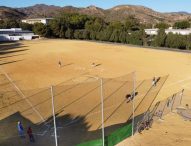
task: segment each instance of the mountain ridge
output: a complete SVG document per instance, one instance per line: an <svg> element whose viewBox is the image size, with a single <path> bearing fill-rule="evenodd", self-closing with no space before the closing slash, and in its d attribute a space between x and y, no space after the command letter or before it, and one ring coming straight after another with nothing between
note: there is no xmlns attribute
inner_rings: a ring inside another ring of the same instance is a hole
<svg viewBox="0 0 191 146"><path fill-rule="evenodd" d="M51 5L41 4L35 4L37 5L27 7L17 8L13 8L2 6L0 6L0 19L10 18L19 19L29 18L50 17L55 17L58 13L62 12L67 13L76 13L88 15L98 17L104 18L107 21L123 21L130 16L134 16L137 19L142 23L155 23L162 22L173 23L177 21L186 20L191 20L191 14L187 12L182 11L178 12L172 12L164 13L158 12L150 8L144 6L138 5L119 5L108 9L104 9L91 5L87 7L83 7L65 6L63 7Z"/></svg>

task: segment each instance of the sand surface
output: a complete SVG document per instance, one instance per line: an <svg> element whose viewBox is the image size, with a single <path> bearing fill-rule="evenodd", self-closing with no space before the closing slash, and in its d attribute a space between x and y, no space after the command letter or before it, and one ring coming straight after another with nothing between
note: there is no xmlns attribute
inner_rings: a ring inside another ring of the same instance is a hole
<svg viewBox="0 0 191 146"><path fill-rule="evenodd" d="M10 75L13 80L17 80L17 84L22 89L27 89L40 88L56 84L81 74L84 73L106 77L115 77L127 74L135 70L137 74L137 81L155 76L159 76L170 75L168 80L161 92L161 96L165 97L183 88L190 88L191 84L191 54L158 50L147 49L134 47L130 47L123 45L118 45L106 44L82 41L58 40L42 40L40 41L29 41L23 42L21 47L16 48L16 50L24 50L24 51L8 54L11 55L18 55L1 59L1 63L13 61L19 61L10 64L2 65L3 70L10 74ZM92 69L91 65L93 62L101 65ZM60 60L62 61L63 67L59 69L58 62Z"/></svg>
<svg viewBox="0 0 191 146"><path fill-rule="evenodd" d="M176 114L172 113L162 118L165 120L160 120L154 123L152 128L148 130L143 131L143 133L141 134L136 134L135 136L125 140L116 146L190 146L191 142L191 131L188 129L191 129L191 125L190 121L185 121L183 118Z"/></svg>
<svg viewBox="0 0 191 146"><path fill-rule="evenodd" d="M7 73L18 87L23 90L27 90L36 89L36 90L58 84L69 79L80 76L83 74L88 74L94 76L112 78L122 76L130 73L136 70L137 83L145 79L151 79L154 77L169 75L169 77L159 94L155 102L168 97L184 88L187 92L186 96L190 96L191 91L191 54L187 53L175 52L160 50L148 49L135 47L131 47L123 45L98 43L83 41L59 40L36 40L34 41L22 41L20 45L13 47L9 47L5 54L1 55L0 61L1 67L1 71ZM189 146L191 133L187 132L183 133L183 132L178 133L186 124L185 129L190 129L190 123L185 121L176 115L170 115L165 118L165 121L155 124L151 130L145 132L141 135L137 135L133 141L138 142L132 144L132 141L125 141L130 145L141 146L144 138L154 136L150 140L144 142L144 146L165 145L172 145L181 144ZM45 113L49 109L51 114L51 109L48 108L52 104L50 103L43 107L38 108ZM24 114L30 120L35 121L32 111ZM86 105L92 106L98 100L92 96L92 101ZM162 134L165 138L167 134L173 138L167 138L163 141ZM149 87L152 81L148 80L148 81L145 87ZM77 111L84 114L86 108ZM68 111L76 113L76 110L69 108ZM96 63L97 67L92 67L92 63ZM157 137L160 137L161 142L156 141ZM125 121L124 116L121 116L121 121ZM60 68L58 64L60 60L62 64ZM184 104L191 102L188 99ZM59 104L63 102L60 97ZM76 90L77 95L79 91L81 90ZM87 88L93 88L93 85ZM115 117L114 122L117 122ZM79 109L81 104L79 102ZM122 145L126 145L123 142ZM99 111L94 111L100 113Z"/></svg>

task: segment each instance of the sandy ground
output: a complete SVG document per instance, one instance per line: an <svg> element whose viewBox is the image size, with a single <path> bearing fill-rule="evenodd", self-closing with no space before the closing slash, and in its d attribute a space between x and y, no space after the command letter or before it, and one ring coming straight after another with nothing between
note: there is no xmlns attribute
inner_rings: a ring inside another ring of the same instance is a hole
<svg viewBox="0 0 191 146"><path fill-rule="evenodd" d="M191 131L188 129L191 129L191 125L190 121L187 121L178 115L173 113L170 114L164 117L164 120L160 120L154 123L152 128L143 132L142 134L137 134L133 137L129 138L125 140L116 146L190 146L191 142L191 137L190 139L191 133Z"/></svg>
<svg viewBox="0 0 191 146"><path fill-rule="evenodd" d="M1 70L7 73L18 87L23 90L38 89L55 85L64 81L81 75L85 73L95 76L106 77L118 77L136 71L137 82L138 81L146 79L150 79L154 76L162 76L169 75L168 79L161 91L156 101L166 98L174 93L179 91L184 88L189 92L191 88L190 76L191 72L191 54L187 53L175 52L168 51L147 49L135 47L131 47L123 45L98 43L82 41L60 40L40 40L38 41L25 41L21 42L21 45L13 49L8 50L6 54L3 54L0 60ZM166 127L169 131L175 128L173 124L177 124L177 127L181 128L184 124L184 120L183 120L177 116L170 115L164 122L155 124L154 126L159 135L164 133ZM151 129L147 133L137 137L150 136L149 134L154 135ZM61 69L58 64L59 60L63 63ZM151 141L147 145L152 146L156 143ZM89 105L89 106L94 104L94 97ZM160 131L160 127L165 126L164 131ZM165 145L166 141L159 143L159 145ZM96 67L92 67L92 63L99 65ZM176 128L173 135L176 135L176 130L179 131ZM155 141L156 137L153 137L153 141ZM189 132L185 134L191 135ZM188 121L188 126L191 126ZM152 82L148 80L149 84ZM176 140L177 139L172 136Z"/></svg>
<svg viewBox="0 0 191 146"><path fill-rule="evenodd" d="M104 44L82 41L58 40L42 40L38 41L22 42L22 48L17 49L26 49L25 51L13 53L15 56L1 59L1 62L18 61L13 63L7 64L2 66L3 70L10 74L11 78L17 80L17 84L22 89L26 89L41 88L52 84L56 84L86 72L95 75L106 77L115 77L127 74L135 70L137 74L137 81L155 76L161 76L169 74L169 78L161 93L164 98L183 88L189 88L191 84L190 82L191 78L190 76L191 70L191 54L158 50L146 49L134 47L130 47L121 45ZM91 65L94 62L101 65L92 69ZM62 61L63 67L59 69L58 64L59 59Z"/></svg>

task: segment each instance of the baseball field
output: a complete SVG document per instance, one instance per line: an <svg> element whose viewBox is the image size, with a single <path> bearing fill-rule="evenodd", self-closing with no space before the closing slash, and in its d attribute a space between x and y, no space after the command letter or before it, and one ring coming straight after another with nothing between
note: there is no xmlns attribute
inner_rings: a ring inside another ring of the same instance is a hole
<svg viewBox="0 0 191 146"><path fill-rule="evenodd" d="M45 97L51 97L50 90L51 86L56 86L55 92L60 92L64 89L67 90L72 87L73 89L71 92L63 92L61 96L57 95L56 106L59 110L58 116L70 116L65 114L71 113L72 117L66 117L70 125L74 120L78 116L85 119L87 131L92 131L100 129L101 113L99 106L92 109L93 117L87 113L87 109L91 109L95 104L100 102L99 95L99 88L92 92L90 91L99 86L99 79L103 77L106 91L105 97L111 97L111 102L105 102L105 106L108 108L106 112L105 126L108 127L126 122L126 114L121 111L131 110L131 104L127 104L121 107L117 114L114 113L127 93L120 92L114 97L110 96L115 89L123 84L120 77L128 78L128 83L123 86L130 95L133 88L133 79L135 79L137 91L140 91L135 104L139 105L141 99L146 96L153 96L152 99L148 97L148 101L142 102L141 108L138 108L137 115L144 109L144 104L146 109L152 104L164 99L185 88L186 96L191 95L191 54L182 52L152 49L116 44L111 44L95 42L71 40L51 40L47 39L43 40L25 41L13 43L0 44L0 60L1 82L1 100L0 104L1 113L0 117L1 121L5 120L4 125L6 125L6 120L11 121L9 118L18 113L12 120L12 127L15 127L14 122L18 121L20 116L28 121L26 123L39 125L50 120L52 112L51 107L51 101L46 101ZM170 143L173 145L181 145L181 142L187 146L191 143L190 132L186 132L186 140L183 136L177 141L179 131L177 127L183 127L185 121L177 115L170 114L165 122L163 127L163 122L154 124L154 128L144 135L144 139L137 135L132 139L124 141L121 145L127 146L125 144L136 146L140 145L149 146L157 145L154 141L166 132L169 137L171 137L171 141L167 138L161 139L161 146ZM152 81L153 77L161 77L158 86L152 89ZM8 136L1 134L5 146L7 139L16 134L16 132L12 135L7 134ZM87 81L87 84L75 89L74 88L82 81ZM80 95L85 95L87 91L92 93L86 97L82 99ZM80 135L79 131L72 135L68 135L71 137ZM45 137L43 141L35 144L46 144ZM140 140L137 143L133 142L136 138ZM186 122L187 127L190 128L190 123ZM4 92L10 94L3 97ZM64 137L64 133L60 133L60 137ZM18 144L26 145L25 141ZM109 81L112 79L118 79L118 81ZM154 137L152 133L157 133L158 135ZM66 146L69 142L63 140ZM49 135L40 134L47 138ZM152 137L149 142L146 138ZM99 131L96 135L102 135ZM68 141L73 141L69 137ZM152 93L147 94L148 90ZM187 103L190 101L187 97ZM69 129L66 129L68 134ZM131 111L129 115L131 118ZM34 95L38 93L38 96ZM74 106L70 106L72 103ZM76 141L76 144L80 141Z"/></svg>

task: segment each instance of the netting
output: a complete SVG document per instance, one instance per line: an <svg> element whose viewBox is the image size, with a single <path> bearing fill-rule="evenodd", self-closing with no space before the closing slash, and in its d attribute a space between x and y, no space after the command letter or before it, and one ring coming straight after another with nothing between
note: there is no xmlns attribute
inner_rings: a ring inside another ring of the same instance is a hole
<svg viewBox="0 0 191 146"><path fill-rule="evenodd" d="M169 76L166 76L158 78L158 80L156 84L152 84L152 81L148 82L151 84L147 86L150 88L148 90L137 103L135 106L135 117L134 121L135 119L134 126L134 132L136 132L139 128L142 120L146 118L144 117L147 116L148 112L148 111L152 105L157 96L159 92L163 86L168 77ZM132 119L132 116L131 117Z"/></svg>
<svg viewBox="0 0 191 146"><path fill-rule="evenodd" d="M26 125L29 126L29 124L32 128L35 134L37 134L36 131L41 131L41 127L36 128L37 126L32 123L33 118L34 118L38 119L39 117L34 110L31 106L34 106L31 104L30 106L29 102L30 99L25 97L16 85L18 83L15 81L11 81L6 75L2 74L0 76L0 120L1 118L0 125L1 132L0 135L0 140L2 145L5 146L26 145L27 143L21 139L20 138L18 133L17 126L18 121L22 121L22 122L25 127L25 132L22 136L26 135ZM31 93L32 94L36 92L35 88L35 92L28 91L26 91ZM38 98L36 98L36 103L38 100ZM29 109L31 110L26 110Z"/></svg>
<svg viewBox="0 0 191 146"><path fill-rule="evenodd" d="M154 120L162 119L163 117L171 112L173 112L178 109L181 105L181 102L184 90L181 90L181 91L174 94L166 99L163 100L158 102L146 111L141 117L138 123L137 124L137 130L138 132L142 132L144 129L148 129L152 127L152 124Z"/></svg>
<svg viewBox="0 0 191 146"><path fill-rule="evenodd" d="M122 119L115 120L110 120L115 112L117 108L124 99L126 100L126 95L132 92L132 74L114 79L102 79L102 87L101 84L101 79L99 78L89 76L85 82L81 83L73 84L61 85L54 87L55 103L55 107L57 114L57 122L60 128L69 131L69 128L73 130L67 133L74 135L73 137L66 137L65 133L59 132L59 136L60 135L67 138L59 139L60 142L66 145L71 145L78 144L85 141L89 141L102 138L102 134L101 127L102 123L101 104L101 86L103 91L104 114L105 128L115 124L119 124L124 122L127 120L127 116ZM74 137L77 139L74 142ZM124 79L126 81L121 81ZM123 111L124 113L127 111Z"/></svg>
<svg viewBox="0 0 191 146"><path fill-rule="evenodd" d="M175 110L181 105L181 101L183 94L184 90L181 91L176 93L166 99L162 101L160 101L160 103L155 113L155 115L159 115L161 117L169 113L170 112L171 112Z"/></svg>
<svg viewBox="0 0 191 146"><path fill-rule="evenodd" d="M54 98L54 105L56 120L58 139L59 144L66 145L75 145L90 141L92 146L91 140L92 141L99 146L102 141L102 127L104 126L105 145L115 145L120 141L130 136L132 132L133 104L134 106L135 114L134 131L137 131L137 123L140 121L151 106L158 93L162 87L167 78L167 76L159 78L156 84L156 86L152 84L152 79L140 81L135 81L134 72L121 77L113 78L104 78L102 79L98 77L88 76L84 76L63 82L53 87L53 92L48 88L20 91L13 88L13 85L2 76L2 83L6 83L5 86L1 86L6 90L2 90L3 95L3 99L9 99L9 102L2 101L0 108L2 119L0 123L2 130L7 132L0 135L5 139L7 137L18 138L18 130L15 128L17 121L22 121L23 125L27 127L29 124L32 128L36 139L40 139L40 144L46 144L48 140L50 146L54 141L54 129L52 113L52 98ZM174 104L179 102L177 100L173 100ZM17 144L21 145L20 139ZM5 130L11 128L15 130ZM102 117L102 110L103 112L103 120Z"/></svg>

